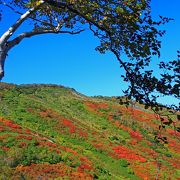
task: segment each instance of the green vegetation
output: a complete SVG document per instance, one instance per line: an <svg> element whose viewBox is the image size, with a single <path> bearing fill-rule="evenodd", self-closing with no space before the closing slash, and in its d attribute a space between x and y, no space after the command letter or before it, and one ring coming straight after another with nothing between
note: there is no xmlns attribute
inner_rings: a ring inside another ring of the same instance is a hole
<svg viewBox="0 0 180 180"><path fill-rule="evenodd" d="M52 85L26 85L20 86L2 83L0 85L0 179L36 179L39 177L51 179L91 179L118 180L155 179L158 175L160 179L177 179L179 174L178 165L179 161L178 132L175 133L171 127L166 128L163 133L167 138L169 143L164 145L154 141L154 134L158 134L158 121L151 111L142 111L140 105L136 104L136 109L127 108L119 105L118 101L114 98L94 97L87 97L78 93L74 90L60 86Z"/></svg>

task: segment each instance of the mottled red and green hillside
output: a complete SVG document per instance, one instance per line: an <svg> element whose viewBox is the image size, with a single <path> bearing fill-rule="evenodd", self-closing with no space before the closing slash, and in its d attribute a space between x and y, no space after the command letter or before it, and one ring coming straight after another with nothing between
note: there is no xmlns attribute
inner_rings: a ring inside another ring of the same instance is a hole
<svg viewBox="0 0 180 180"><path fill-rule="evenodd" d="M168 144L163 145L156 142L154 138L158 131L159 119L149 110L144 110L139 104L135 105L134 109L120 106L116 98L100 97L87 97L71 89L60 86L52 85L26 85L20 86L2 83L0 83L0 179L64 179L77 179L88 180L93 179L116 180L134 180L138 179L151 180L158 179L170 179L174 180L180 178L180 149L179 142L180 134L171 127L166 127L163 134L168 140Z"/></svg>

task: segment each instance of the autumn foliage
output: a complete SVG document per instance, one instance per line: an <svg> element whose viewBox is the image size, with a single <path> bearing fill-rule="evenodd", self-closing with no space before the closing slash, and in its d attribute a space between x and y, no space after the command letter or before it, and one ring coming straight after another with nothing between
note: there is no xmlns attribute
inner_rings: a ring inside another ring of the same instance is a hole
<svg viewBox="0 0 180 180"><path fill-rule="evenodd" d="M159 132L159 117L149 110L143 110L141 105L137 104L135 108L127 108L118 104L118 100L114 98L111 99L82 97L76 97L71 90L61 87L48 86L28 87L25 86L19 89L13 89L12 87L6 88L2 91L2 98L0 106L0 178L4 178L8 174L8 178L18 179L21 178L37 179L38 177L44 179L66 178L73 179L110 179L122 177L133 179L143 179L152 180L157 177L160 179L178 179L179 160L177 155L180 153L178 144L179 132L174 130L174 126L165 128L165 131L161 131L161 136L165 136L168 140L168 144L159 143L154 138ZM8 111L1 110L8 105Z"/></svg>

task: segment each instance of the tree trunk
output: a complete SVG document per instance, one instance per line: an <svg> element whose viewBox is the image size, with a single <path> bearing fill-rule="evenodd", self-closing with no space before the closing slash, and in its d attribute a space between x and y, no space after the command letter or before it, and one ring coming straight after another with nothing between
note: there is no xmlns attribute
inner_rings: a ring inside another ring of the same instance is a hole
<svg viewBox="0 0 180 180"><path fill-rule="evenodd" d="M4 65L7 53L6 49L5 51L1 46L0 49L0 82L4 76Z"/></svg>

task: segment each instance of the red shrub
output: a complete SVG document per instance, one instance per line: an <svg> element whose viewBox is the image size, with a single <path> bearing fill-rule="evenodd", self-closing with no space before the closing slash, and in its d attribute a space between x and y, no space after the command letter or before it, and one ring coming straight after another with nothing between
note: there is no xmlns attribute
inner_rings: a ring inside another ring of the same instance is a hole
<svg viewBox="0 0 180 180"><path fill-rule="evenodd" d="M31 134L31 131L28 129L26 129L25 132L27 134Z"/></svg>
<svg viewBox="0 0 180 180"><path fill-rule="evenodd" d="M0 126L0 132L4 131L4 127L2 126Z"/></svg>
<svg viewBox="0 0 180 180"><path fill-rule="evenodd" d="M0 147L0 148L5 151L8 151L10 148L3 146Z"/></svg>
<svg viewBox="0 0 180 180"><path fill-rule="evenodd" d="M136 160L143 163L144 162L146 162L146 159L142 157L136 153L129 149L125 147L121 146L117 146L113 148L112 148L116 154L117 157L119 158L123 158L128 160L129 161Z"/></svg>
<svg viewBox="0 0 180 180"><path fill-rule="evenodd" d="M33 138L31 136L21 135L23 134L16 136L16 139L23 139L28 140L32 140Z"/></svg>
<svg viewBox="0 0 180 180"><path fill-rule="evenodd" d="M80 129L78 129L78 133L80 137L86 137L84 138L88 137L88 133L85 132Z"/></svg>
<svg viewBox="0 0 180 180"><path fill-rule="evenodd" d="M14 122L9 121L5 121L4 123L5 125L10 127L11 128L16 129L20 129L22 128L18 125L13 123Z"/></svg>
<svg viewBox="0 0 180 180"><path fill-rule="evenodd" d="M21 142L20 141L19 146L23 148L24 147L26 147L26 143L25 142Z"/></svg>
<svg viewBox="0 0 180 180"><path fill-rule="evenodd" d="M69 133L71 134L75 133L76 129L75 125L69 120L64 118L63 117L63 122L64 126L68 127L69 129Z"/></svg>
<svg viewBox="0 0 180 180"><path fill-rule="evenodd" d="M133 131L130 132L131 137L139 140L142 140L142 135L140 133Z"/></svg>

